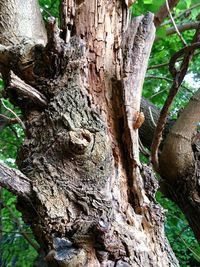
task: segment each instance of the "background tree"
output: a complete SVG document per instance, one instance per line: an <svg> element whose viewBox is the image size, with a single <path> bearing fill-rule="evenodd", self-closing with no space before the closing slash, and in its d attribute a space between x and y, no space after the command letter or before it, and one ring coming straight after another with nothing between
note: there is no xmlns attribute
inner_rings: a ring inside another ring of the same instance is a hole
<svg viewBox="0 0 200 267"><path fill-rule="evenodd" d="M14 104L20 106L26 122L26 139L24 149L18 157L18 163L21 169L32 181L34 195L30 195L27 208L19 201L25 220L29 222L34 213L35 218L31 223L34 233L46 255L51 248L54 252L47 255L50 264L57 266L52 260L61 261L67 266L74 261L83 261L91 255L89 265L101 263L118 264L138 264L142 266L147 263L147 259L154 264L177 264L167 244L162 249L168 254L157 258L153 254L157 254L163 241L162 224L154 215L159 213L159 208L155 203L153 197L155 185L148 186L149 169L140 166L143 176L140 176L138 170L137 133L135 121L138 114L140 93L145 67L145 61L144 54L150 52L152 37L149 33L153 33L153 28L146 27L153 17L148 16L134 20L127 29L127 7L121 3L107 5L103 3L97 9L96 29L92 29L95 19L94 14L90 13L87 2L82 5L80 3L70 6L61 18L62 38L69 43L65 46L58 36L53 20L49 22L49 32L48 43L45 50L41 45L36 45L28 38L29 45L23 40L26 35L19 41L19 35L15 46L10 49L3 47L2 54L2 70L6 83L6 93ZM3 178L2 184L20 196L19 200L31 192L28 178L18 174L22 180L9 183L5 171L10 175L10 180L13 174L2 166ZM134 242L136 236L143 234L149 242L141 243L152 250L148 254L140 251L136 252ZM89 183L84 190L78 190L82 184L83 180L77 179L75 185L66 183L66 178L75 177L79 173L85 182ZM83 219L89 223L84 227L72 217L67 220L63 207L68 208L76 218ZM95 136L92 151L97 161L92 163L87 158L88 148L90 153L91 136ZM94 177L104 180L99 185L104 188L104 193L95 193L98 188L98 183L93 187ZM106 188L105 177L111 180L115 190L109 192ZM124 60L121 65L121 37L123 37L127 46L123 46ZM65 104L76 102L76 108L65 109ZM108 135L113 144L111 151L104 134ZM83 117L83 112L79 111L80 105L82 109L86 111L88 119L79 120ZM151 238L156 238L157 248L153 251ZM20 80L7 70L12 68L18 76L25 81ZM52 140L53 149L46 150L49 139ZM125 245L126 252L122 252L124 245L127 241L128 235L132 242ZM101 106L101 110L92 111L90 106ZM105 143L104 151L94 144ZM154 226L153 233L148 237L148 233L151 228L150 221ZM107 119L100 122L97 118L103 114ZM114 218L121 218L119 225L113 223ZM22 47L27 49L22 58L20 52ZM88 97L88 101L81 104L84 95ZM132 250L136 253L135 259L130 256ZM106 220L111 209L114 214ZM51 63L49 68L40 62ZM70 36L78 35L81 39L73 37L68 41ZM46 39L44 35L40 40L44 43ZM88 82L80 86L80 80ZM68 172L63 172L65 164ZM75 170L72 174L68 174L69 170ZM23 188L19 188L24 178ZM65 11L64 1L61 10ZM139 228L134 224L140 221ZM62 172L58 162L62 163ZM83 195L83 191L88 191L87 195ZM97 239L93 240L95 231ZM121 31L127 31L121 36ZM139 25L138 32L134 31ZM114 13L118 9L118 16ZM78 108L79 113L73 111ZM123 233L126 228L126 237ZM146 183L143 185L142 177ZM105 10L100 10L105 5ZM128 196L123 201L122 197ZM78 55L73 51L79 51ZM126 216L125 221L121 217ZM127 152L129 156L125 159ZM112 172L118 170L117 174ZM65 197L69 203L64 201ZM124 133L122 138L122 128ZM125 150L121 147L126 146ZM71 225L73 220L73 229ZM109 29L113 30L112 34Z"/></svg>

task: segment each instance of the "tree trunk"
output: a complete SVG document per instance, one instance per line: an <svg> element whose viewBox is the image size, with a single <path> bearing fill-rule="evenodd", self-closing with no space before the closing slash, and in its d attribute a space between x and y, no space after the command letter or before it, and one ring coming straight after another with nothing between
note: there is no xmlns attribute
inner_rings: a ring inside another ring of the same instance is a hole
<svg viewBox="0 0 200 267"><path fill-rule="evenodd" d="M25 221L30 224L43 253L48 266L116 266L178 266L178 263L164 235L164 217L162 209L156 202L154 196L157 189L157 183L149 167L141 165L139 161L138 138L140 99L145 71L155 32L152 13L129 21L128 9L124 1L87 1L62 1L62 8L67 10L68 23L62 34L67 43L60 39L55 21L50 20L48 24L48 42L45 48L37 44L22 56L30 63L28 72L21 67L24 61L14 61L1 67L6 81L5 95L16 105L20 106L24 117L26 138L17 158L19 168L27 178L20 176L21 182L20 187L9 184L9 189L19 195L18 206L21 210ZM6 52L9 59L11 54L21 59L17 49L3 48L0 59L2 63ZM7 71L12 69L19 77Z"/></svg>

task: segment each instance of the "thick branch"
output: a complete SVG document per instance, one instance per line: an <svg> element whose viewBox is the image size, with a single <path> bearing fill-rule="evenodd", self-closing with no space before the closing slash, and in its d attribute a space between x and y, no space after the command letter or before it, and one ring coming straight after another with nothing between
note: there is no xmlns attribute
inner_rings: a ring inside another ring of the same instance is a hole
<svg viewBox="0 0 200 267"><path fill-rule="evenodd" d="M0 164L0 186L1 186L6 189L18 196L21 196L26 198L30 198L32 192L30 180L23 174L18 170L10 168L7 166L1 163Z"/></svg>
<svg viewBox="0 0 200 267"><path fill-rule="evenodd" d="M200 45L200 30L198 29L193 39L193 41L191 45L182 49L176 53L172 57L169 65L170 67L170 71L174 79L172 86L171 86L169 94L167 98L161 111L160 117L155 131L152 145L151 150L151 159L155 170L159 171L158 154L158 149L162 139L162 132L164 128L166 121L169 108L185 76L190 62L194 54L196 47L197 49ZM176 69L175 64L177 59L184 55L184 57L179 69Z"/></svg>
<svg viewBox="0 0 200 267"><path fill-rule="evenodd" d="M126 139L128 151L131 158L137 161L138 155L131 149L137 138L137 131L135 131L133 126L136 121L136 114L140 108L140 100L142 87L144 79L144 75L146 71L148 57L150 53L152 44L154 37L155 28L152 22L153 18L152 14L148 13L145 17L141 17L133 20L126 33L124 44L124 77L123 81L124 93L124 112L126 131L127 138Z"/></svg>
<svg viewBox="0 0 200 267"><path fill-rule="evenodd" d="M75 5L74 1L69 1L63 0L61 1L60 2L60 12L61 26L62 34L61 32L62 37L65 42L68 42L71 36L71 32L73 28L74 24L75 10Z"/></svg>
<svg viewBox="0 0 200 267"><path fill-rule="evenodd" d="M169 180L174 180L178 177L184 176L193 166L194 160L191 143L192 137L198 124L200 120L200 88L195 95L191 99L189 103L181 113L168 135L164 145L162 153L160 159L160 167L161 175L166 178L166 173Z"/></svg>
<svg viewBox="0 0 200 267"><path fill-rule="evenodd" d="M141 93L147 66L148 60L155 35L155 28L153 24L153 16L150 12L144 16L134 19L129 26L126 33L125 32L123 49L124 57L123 68L124 74L123 82L124 110L124 123L125 127L124 136L125 145L128 152L127 162L129 166L128 170L130 177L133 177L133 173L135 172L135 165L139 164L138 141L138 131L136 125L140 114L139 110L140 110ZM138 191L138 179L130 179L130 183L131 191L137 192L138 195L134 197L135 201L134 206L140 206L142 201L142 195Z"/></svg>

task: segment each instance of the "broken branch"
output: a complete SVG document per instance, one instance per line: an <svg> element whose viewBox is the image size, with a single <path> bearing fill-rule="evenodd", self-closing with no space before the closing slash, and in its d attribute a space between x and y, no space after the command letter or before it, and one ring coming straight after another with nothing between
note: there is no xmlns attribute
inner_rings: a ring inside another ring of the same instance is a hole
<svg viewBox="0 0 200 267"><path fill-rule="evenodd" d="M28 100L29 101L37 105L37 106L44 107L44 109L47 105L47 101L46 97L34 88L31 86L27 84L17 76L11 71L10 76L10 81L8 87L6 88L6 92L13 91L13 90L17 92L17 94L23 97L26 97Z"/></svg>
<svg viewBox="0 0 200 267"><path fill-rule="evenodd" d="M32 193L31 185L31 181L23 174L18 170L10 168L2 163L0 163L0 186L1 186L14 194L18 196L21 196L26 198L30 198Z"/></svg>

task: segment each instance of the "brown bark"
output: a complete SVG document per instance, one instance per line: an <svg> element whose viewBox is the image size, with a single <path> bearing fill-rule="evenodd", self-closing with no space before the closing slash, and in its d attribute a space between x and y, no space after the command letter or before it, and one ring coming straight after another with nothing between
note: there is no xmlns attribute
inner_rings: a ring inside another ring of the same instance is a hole
<svg viewBox="0 0 200 267"><path fill-rule="evenodd" d="M29 73L22 68L15 72L21 79L8 75L8 71L3 73L7 83L5 94L17 105L21 107L26 127L26 139L18 155L17 162L20 169L31 181L31 195L29 203L24 203L22 194L19 203L25 220L30 223L37 240L46 256L47 266L116 266L179 266L164 235L163 226L164 217L162 210L155 200L154 196L158 185L149 168L141 165L138 159L138 130L134 126L140 105L140 98L147 62L154 36L153 16L149 14L139 17L127 24L127 7L124 1L88 1L63 1L70 12L70 23L74 26L67 44L59 36L59 32L54 21L48 21L48 42L46 47L34 47L30 57L34 62ZM21 61L14 61L10 66L20 67Z"/></svg>

